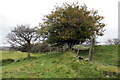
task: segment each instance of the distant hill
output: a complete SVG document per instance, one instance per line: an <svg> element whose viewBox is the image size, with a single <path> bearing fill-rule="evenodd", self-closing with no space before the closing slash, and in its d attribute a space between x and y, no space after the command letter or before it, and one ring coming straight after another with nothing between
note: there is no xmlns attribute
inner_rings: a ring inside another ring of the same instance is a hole
<svg viewBox="0 0 120 80"><path fill-rule="evenodd" d="M0 46L0 51L6 51L10 50L10 47L6 46Z"/></svg>

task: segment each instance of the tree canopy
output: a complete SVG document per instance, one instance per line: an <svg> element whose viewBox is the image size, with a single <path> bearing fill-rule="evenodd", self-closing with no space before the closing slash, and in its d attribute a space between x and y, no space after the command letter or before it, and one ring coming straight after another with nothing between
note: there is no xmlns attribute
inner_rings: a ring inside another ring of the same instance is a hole
<svg viewBox="0 0 120 80"><path fill-rule="evenodd" d="M35 40L36 42L38 38L37 35L38 29L36 28L30 28L30 26L28 25L17 25L17 27L16 27L7 35L8 43L12 46L16 47L19 46L23 46L27 44L31 44L35 43Z"/></svg>
<svg viewBox="0 0 120 80"><path fill-rule="evenodd" d="M96 10L88 10L86 5L82 6L80 6L76 3L70 4L65 3L61 6L57 6L56 5L55 10L51 11L51 13L45 16L44 23L41 27L41 35L45 38L47 42L51 44L55 43L62 44L66 43L71 44L75 44L82 43L88 39L90 39L91 36L95 35L102 36L104 31L104 29L103 29L105 25L105 24L100 21L105 18L103 16L98 16L98 11Z"/></svg>

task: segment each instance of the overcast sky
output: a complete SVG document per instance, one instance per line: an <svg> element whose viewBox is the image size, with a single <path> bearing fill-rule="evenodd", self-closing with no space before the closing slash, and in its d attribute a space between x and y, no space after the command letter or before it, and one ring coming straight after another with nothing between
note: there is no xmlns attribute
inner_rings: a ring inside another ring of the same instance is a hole
<svg viewBox="0 0 120 80"><path fill-rule="evenodd" d="M65 2L70 3L75 2L79 2L80 5L86 4L90 10L95 9L93 10L98 10L99 14L100 15L105 17L106 18L102 21L107 25L105 26L106 32L105 30L104 35L103 37L99 37L97 40L101 42L106 42L108 38L109 39L116 38L118 37L118 1L120 0L0 0L0 46L4 46L5 38L6 34L8 34L11 30L13 28L18 24L31 24L33 26L38 26L39 23L43 21L41 20L45 17L43 16L46 15L50 13L54 8L55 5L60 5Z"/></svg>

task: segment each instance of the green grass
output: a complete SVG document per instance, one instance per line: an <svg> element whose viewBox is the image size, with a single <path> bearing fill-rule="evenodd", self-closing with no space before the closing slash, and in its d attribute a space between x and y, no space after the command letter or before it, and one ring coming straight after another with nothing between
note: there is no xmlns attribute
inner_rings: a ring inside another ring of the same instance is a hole
<svg viewBox="0 0 120 80"><path fill-rule="evenodd" d="M18 51L0 51L0 55L1 54L3 55L0 57L0 61L2 59L12 59L25 58L27 55L27 53ZM35 54L30 54L33 56L35 56Z"/></svg>
<svg viewBox="0 0 120 80"><path fill-rule="evenodd" d="M118 64L118 46L116 45L107 45L103 46L96 46L95 49L93 60L95 62L100 63L98 64L108 65L117 66ZM88 55L89 51L82 51L78 54L80 54L80 56L85 57L85 58L89 56Z"/></svg>
<svg viewBox="0 0 120 80"><path fill-rule="evenodd" d="M32 54L31 52L32 59L28 60L24 60L25 56L26 58L26 53L18 52L2 52L3 58L4 59L10 58L17 59L17 58L19 59L22 57L21 61L19 62L8 64L2 67L2 72L3 78L109 78L107 77L113 78L117 77L118 73L119 75L118 70L117 63L116 63L112 60L117 60L117 46L97 46L96 48L95 55L93 61L93 62L86 61L82 60L78 60L78 58L74 56L75 52L71 51L67 51L62 54L60 54L57 52L46 53L36 54ZM80 56L87 57L87 51L85 52L81 52ZM8 57L9 53L11 55L13 55L13 57ZM20 55L21 53L21 56L17 56L17 57L14 55ZM110 49L111 47L112 49L112 50ZM111 57L108 57L109 56ZM109 58L106 58L107 57Z"/></svg>

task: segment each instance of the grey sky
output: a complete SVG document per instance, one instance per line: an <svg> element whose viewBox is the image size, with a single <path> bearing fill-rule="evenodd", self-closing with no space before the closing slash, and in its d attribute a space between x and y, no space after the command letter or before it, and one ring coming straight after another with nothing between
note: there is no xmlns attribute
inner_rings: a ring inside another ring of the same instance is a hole
<svg viewBox="0 0 120 80"><path fill-rule="evenodd" d="M82 5L85 3L88 7L90 10L94 9L99 11L99 15L103 16L106 18L102 21L106 24L107 24L105 30L106 28L105 35L103 37L99 37L97 40L101 42L103 42L107 41L107 39L117 38L118 36L118 1L120 0L0 0L0 46L4 46L3 42L5 42L5 38L6 34L10 32L10 30L18 24L31 24L32 26L36 26L40 23L38 22L42 22L43 17L48 14L53 10L56 3L60 5L64 2L70 3L75 2L79 2L81 6Z"/></svg>

